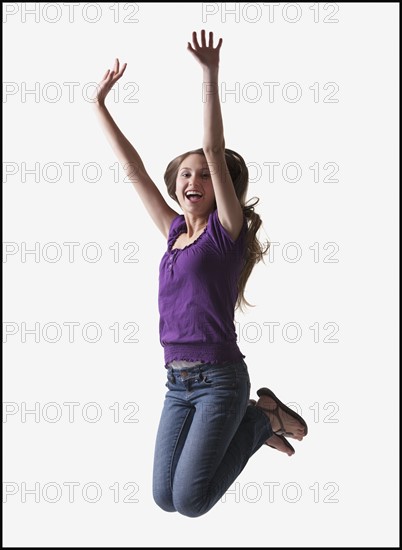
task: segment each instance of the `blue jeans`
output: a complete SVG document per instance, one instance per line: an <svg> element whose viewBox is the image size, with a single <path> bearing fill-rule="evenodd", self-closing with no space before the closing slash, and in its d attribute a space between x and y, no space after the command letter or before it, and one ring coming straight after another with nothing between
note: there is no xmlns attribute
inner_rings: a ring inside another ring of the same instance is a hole
<svg viewBox="0 0 402 550"><path fill-rule="evenodd" d="M246 362L242 360L217 364L206 363L183 370L167 366L167 390L156 439L153 472L153 497L158 506L168 512L176 511L188 517L198 517L209 511L227 490L241 472L250 458L273 433L269 419L263 411L249 404L250 381Z"/></svg>

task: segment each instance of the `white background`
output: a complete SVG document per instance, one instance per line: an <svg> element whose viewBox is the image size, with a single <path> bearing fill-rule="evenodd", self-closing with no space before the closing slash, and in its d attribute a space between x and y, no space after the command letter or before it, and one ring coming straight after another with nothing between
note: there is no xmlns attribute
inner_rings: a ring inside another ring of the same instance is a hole
<svg viewBox="0 0 402 550"><path fill-rule="evenodd" d="M270 16L267 4L237 4L238 14L225 16L223 4L138 4L136 14L120 2L118 15L109 4L94 5L79 3L70 22L67 4L29 4L38 14L24 16L22 3L3 5L4 28L4 242L4 323L8 335L4 347L4 401L8 403L4 420L4 478L8 495L4 506L5 546L179 547L216 546L280 547L397 546L398 372L397 368L398 180L398 3L316 4L316 23L310 3L299 3L300 19L294 7L281 3ZM303 443L292 440L297 453L290 458L265 446L253 456L228 493L207 515L194 519L161 511L152 500L152 465L154 440L166 389L163 353L158 334L158 266L167 244L124 175L116 176L117 160L100 129L89 100L93 88L117 57L129 66L106 104L119 127L140 153L149 173L172 208L180 209L167 195L163 174L170 159L202 144L201 69L186 48L192 31L204 28L222 39L220 80L228 91L238 86L239 94L221 97L227 147L240 152L250 167L249 197L260 197L256 210L264 221L259 236L277 242L274 257L254 267L245 296L255 307L236 314L239 342L251 375L253 397L260 386L268 386L303 415L310 429ZM97 344L84 340L82 329L87 323L98 323L103 333ZM298 182L285 181L281 170L286 163L298 163L302 173ZM86 243L97 242L103 257L92 263L82 256ZM297 82L303 95L294 103L281 94L288 82ZM97 423L84 420L85 404L96 402L102 415ZM95 492L82 495L84 485L96 482L103 493L97 502L89 502ZM286 323L298 323L300 339L292 343L295 332L281 333ZM135 249L122 250L125 243L135 243L137 263L122 261ZM66 322L78 322L74 342L69 342ZM51 344L55 330L44 328L47 322L60 325L60 340ZM267 162L281 163L273 181L269 181ZM292 263L295 247L282 256L290 242L296 243L303 256ZM324 260L333 249L323 249L327 242L339 246L332 263ZM332 172L323 166L330 161L340 168L331 181L323 181ZM66 402L78 402L73 422L69 422ZM74 261L69 262L66 242L77 242ZM58 262L49 261L56 251L45 244L57 243L62 254ZM69 502L68 482L78 483L73 502ZM278 82L272 103L265 82ZM38 323L38 337L23 334L24 322L29 330ZM334 89L326 83L337 83L336 102L324 101ZM123 410L126 403L135 403L134 422L125 422L133 408ZM37 501L23 490L38 483ZM323 341L333 333L327 322L339 326L333 342ZM280 323L270 343L267 324ZM320 181L313 181L313 163L320 165ZM321 256L316 263L310 247L316 242ZM38 256L22 254L24 247L32 250L38 242ZM111 245L118 243L120 255L114 263ZM119 341L113 342L113 324L120 326ZM38 416L22 414L24 407L33 410L36 402ZM62 418L51 423L57 409L48 405L56 402ZM101 172L98 181L93 181L93 162ZM317 103L310 88L316 83L320 92ZM112 404L120 410L118 421L113 422ZM318 343L310 327L320 326ZM137 332L123 326L131 322L138 326ZM113 484L121 489L114 503ZM68 173L68 163L76 163L75 172ZM122 342L129 335L139 342ZM272 494L269 483L278 484Z"/></svg>

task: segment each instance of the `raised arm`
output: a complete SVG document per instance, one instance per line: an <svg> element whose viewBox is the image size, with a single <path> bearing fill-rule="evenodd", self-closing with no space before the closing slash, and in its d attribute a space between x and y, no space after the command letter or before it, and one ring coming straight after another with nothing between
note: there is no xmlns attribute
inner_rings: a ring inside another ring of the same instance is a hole
<svg viewBox="0 0 402 550"><path fill-rule="evenodd" d="M107 95L113 86L123 75L126 69L127 63L124 64L120 70L119 65L119 60L116 59L113 71L107 70L102 80L99 84L93 99L93 108L100 123L103 131L125 172L137 191L140 198L151 217L166 239L167 238L172 219L178 215L166 202L159 190L148 174L141 158L137 151L120 130L107 109L105 105L105 100Z"/></svg>
<svg viewBox="0 0 402 550"><path fill-rule="evenodd" d="M196 32L192 33L193 45L188 42L188 49L199 63L203 71L203 106L204 125L203 148L210 170L217 206L219 221L231 236L233 240L237 239L243 224L243 211L235 192L234 186L225 160L225 143L219 93L219 55L223 40L220 38L217 47L213 48L213 32L209 33L208 46L206 42L205 30L201 30L201 46L198 41Z"/></svg>

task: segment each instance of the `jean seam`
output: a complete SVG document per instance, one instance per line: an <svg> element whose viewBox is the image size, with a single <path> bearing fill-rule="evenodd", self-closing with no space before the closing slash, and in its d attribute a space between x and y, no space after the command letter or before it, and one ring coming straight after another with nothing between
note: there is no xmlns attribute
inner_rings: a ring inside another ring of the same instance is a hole
<svg viewBox="0 0 402 550"><path fill-rule="evenodd" d="M235 385L234 387L235 389L232 401L230 405L230 409L237 403L239 394L239 390L238 383L239 379L236 367L235 370ZM211 486L211 483L215 476L216 472L216 470L213 475L208 481L206 494L207 496L208 501L210 497ZM237 417L237 411L235 408L234 414L235 420ZM216 456L218 449L216 449L215 455L214 459L216 459ZM222 433L224 429L224 426L222 426ZM230 442L229 441L228 448L230 444Z"/></svg>
<svg viewBox="0 0 402 550"><path fill-rule="evenodd" d="M236 379L234 397L231 404L231 408L236 402L237 404L239 393L239 380L241 381L241 378L239 379L237 369L235 369L235 381ZM206 490L207 497L208 502L210 498L211 484L212 480L215 478L216 472L215 472L213 476L208 480L207 491ZM229 474L230 473L226 472L225 476L218 481L216 480L214 481L218 483L218 485L222 483L222 480L226 478ZM238 416L238 414L236 408L234 411L235 420ZM238 424L240 425L241 421L241 419ZM228 447L230 446L230 442L229 441ZM215 456L216 458L216 453Z"/></svg>
<svg viewBox="0 0 402 550"><path fill-rule="evenodd" d="M214 480L217 485L222 485L223 481L227 479L227 477L231 475L231 474L232 473L227 471L219 480L216 479ZM242 380L241 376L239 380L239 378L237 370L236 371L236 401L239 394L239 388L238 383L242 381ZM247 408L247 403L242 417L243 418L246 412ZM210 486L210 482L208 488L208 492L209 494ZM237 416L237 410L236 412L236 418ZM239 426L241 422L241 420L240 419ZM247 399L249 396L248 394ZM230 447L230 442L229 445Z"/></svg>
<svg viewBox="0 0 402 550"><path fill-rule="evenodd" d="M179 432L177 437L171 457L171 459L169 467L169 484L171 493L173 496L173 479L172 472L175 455L180 437L183 431L185 425L191 412L191 409L189 409L185 418L182 424Z"/></svg>

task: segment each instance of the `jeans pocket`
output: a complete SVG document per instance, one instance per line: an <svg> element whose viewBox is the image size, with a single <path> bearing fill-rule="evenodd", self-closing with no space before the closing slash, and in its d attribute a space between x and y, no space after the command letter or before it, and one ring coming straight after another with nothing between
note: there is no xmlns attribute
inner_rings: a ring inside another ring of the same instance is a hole
<svg viewBox="0 0 402 550"><path fill-rule="evenodd" d="M231 389L236 388L237 384L237 378L235 368L230 365L224 366L214 366L213 368L209 367L202 369L200 373L199 380L202 386L207 387L216 388Z"/></svg>

